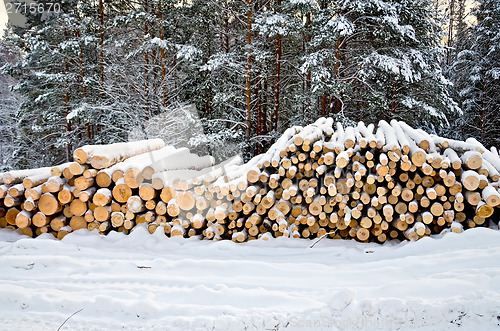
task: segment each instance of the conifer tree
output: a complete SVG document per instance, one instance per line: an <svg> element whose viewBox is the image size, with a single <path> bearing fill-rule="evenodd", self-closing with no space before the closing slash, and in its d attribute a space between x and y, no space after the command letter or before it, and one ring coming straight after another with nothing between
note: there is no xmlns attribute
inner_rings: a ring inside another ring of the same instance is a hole
<svg viewBox="0 0 500 331"><path fill-rule="evenodd" d="M467 137L474 137L487 146L498 146L500 142L500 118L499 114L500 104L500 0L481 0L474 13L477 18L477 24L470 27L465 31L466 37L462 39L461 50L454 65L456 87L461 106L464 111L464 116L460 119L461 133Z"/></svg>
<svg viewBox="0 0 500 331"><path fill-rule="evenodd" d="M438 44L440 29L433 17L431 2L427 0L410 1L406 0L383 1L373 0L364 1L352 0L341 1L339 10L345 21L345 26L351 27L350 32L341 43L341 66L347 68L343 74L346 78L341 98L345 114L352 119L372 122L381 119L398 118L418 126L437 131L448 124L447 117L460 111L448 93L449 82L445 78L439 65L441 53L441 49Z"/></svg>

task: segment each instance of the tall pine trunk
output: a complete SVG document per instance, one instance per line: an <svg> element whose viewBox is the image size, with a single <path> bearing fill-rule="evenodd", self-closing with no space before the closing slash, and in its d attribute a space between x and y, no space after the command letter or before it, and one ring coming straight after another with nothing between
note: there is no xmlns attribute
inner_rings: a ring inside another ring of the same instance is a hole
<svg viewBox="0 0 500 331"><path fill-rule="evenodd" d="M164 47L163 43L164 39L162 21L163 21L162 12L162 4L161 0L159 0L158 5L159 30L160 41L161 40L162 41L160 51L161 74L162 94L162 106L166 108L167 102L167 96L166 75L166 69L165 58L166 56Z"/></svg>
<svg viewBox="0 0 500 331"><path fill-rule="evenodd" d="M145 104L144 105L144 109L145 119L148 120L149 118L150 107L149 106L149 77L148 79L149 71L149 57L148 50L145 50L144 55L144 62L145 60L144 67L144 100ZM149 27L147 23L147 21L144 25L144 35L147 35L149 32ZM145 0L144 6L144 10L148 13L148 2L149 1Z"/></svg>
<svg viewBox="0 0 500 331"><path fill-rule="evenodd" d="M101 99L104 99L104 15L103 0L99 0L99 16L100 24L99 28L100 44L99 66L100 79L101 87Z"/></svg>
<svg viewBox="0 0 500 331"><path fill-rule="evenodd" d="M304 48L306 55L310 54L309 44L311 40L311 14L309 11L306 15L305 28L304 44ZM305 86L305 94L307 98L306 106L305 110L305 115L307 116L306 114L310 114L311 108L311 95L310 97L311 89L311 70L308 68L306 75Z"/></svg>
<svg viewBox="0 0 500 331"><path fill-rule="evenodd" d="M64 119L65 121L66 139L69 139L69 133L71 130L71 124L67 117L71 111L71 107L69 103L70 99L68 78L69 72L69 65L68 60L65 55L63 55L64 59L64 64L63 62L65 80L64 87L65 91L64 96L64 102L65 114ZM71 154L71 144L67 140L66 147L66 161L69 162ZM68 35L66 28L64 28L64 36L66 40Z"/></svg>
<svg viewBox="0 0 500 331"><path fill-rule="evenodd" d="M447 48L448 46L447 55L447 64L450 65L452 56L453 50L452 50L454 42L453 37L454 24L455 6L455 0L450 0L449 9L450 13L449 14L449 24L448 33Z"/></svg>
<svg viewBox="0 0 500 331"><path fill-rule="evenodd" d="M83 51L80 42L79 43L80 47L79 52L79 58L80 76L80 80L82 96L82 100L86 100L87 90L85 84L85 73L84 62ZM87 120L85 124L86 133L86 137L90 139L91 137L91 126L90 124ZM75 28L75 35L79 41L81 35L79 30Z"/></svg>
<svg viewBox="0 0 500 331"><path fill-rule="evenodd" d="M271 128L274 131L278 131L279 112L280 104L280 90L281 68L282 46L282 36L278 33L276 36L276 45L275 49L276 55L276 70L274 88L274 112L272 117L272 121ZM281 5L281 0L277 0L277 4L278 10Z"/></svg>
<svg viewBox="0 0 500 331"><path fill-rule="evenodd" d="M323 116L323 117L327 115L327 97L326 93L323 93L322 97L321 95L321 116Z"/></svg>
<svg viewBox="0 0 500 331"><path fill-rule="evenodd" d="M230 52L230 33L229 20L230 18L229 13L226 12L225 16L224 14L224 32L223 37L224 43L223 41L225 52L228 53ZM225 8L229 8L228 1L226 0L225 3Z"/></svg>
<svg viewBox="0 0 500 331"><path fill-rule="evenodd" d="M485 144L485 137L486 129L485 131L486 121L486 107L487 109L486 100L486 91L487 82L485 81L484 80L483 84L481 102L481 126L480 139L481 143Z"/></svg>
<svg viewBox="0 0 500 331"><path fill-rule="evenodd" d="M336 80L340 80L340 67L341 49L341 45L342 45L340 36L339 34L335 43L334 54L335 58L334 71L334 76ZM333 112L335 113L339 113L342 109L341 94L340 96L340 92L338 96L332 96L333 100ZM339 10L339 14L343 14L343 12ZM325 106L326 108L326 103Z"/></svg>
<svg viewBox="0 0 500 331"><path fill-rule="evenodd" d="M246 135L245 133L247 144L250 138L251 118L251 82L252 74L251 76L252 64L252 52L251 48L252 44L252 12L253 0L247 0L247 24L246 28L247 32L247 43L246 78L245 90L246 102Z"/></svg>
<svg viewBox="0 0 500 331"><path fill-rule="evenodd" d="M262 98L263 98L262 103L262 114L261 112L262 117L261 124L262 122L262 127L261 132L262 135L266 135L268 131L267 124L267 100L268 80L268 76L264 77Z"/></svg>

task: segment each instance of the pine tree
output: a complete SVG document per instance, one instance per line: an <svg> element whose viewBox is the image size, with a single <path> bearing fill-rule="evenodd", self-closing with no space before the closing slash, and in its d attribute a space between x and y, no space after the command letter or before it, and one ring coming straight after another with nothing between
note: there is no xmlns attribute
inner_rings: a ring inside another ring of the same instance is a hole
<svg viewBox="0 0 500 331"><path fill-rule="evenodd" d="M123 89L131 86L123 83L130 79L122 74L111 78L113 68L123 71L136 64L129 60L124 67L124 54L116 51L127 37L127 31L121 30L116 18L120 14L125 14L134 9L121 1L96 2L85 0L68 1L61 5L61 11L50 15L42 15L36 12L27 14L27 27L15 27L8 38L17 44L27 54L15 65L11 66L10 73L19 80L16 88L25 99L16 115L19 128L16 145L16 167L33 167L60 163L71 159L73 148L90 143L107 143L126 140L131 127L143 122L143 118L135 116L137 110L137 100L130 99L129 90ZM50 151L36 158L32 157L39 149Z"/></svg>
<svg viewBox="0 0 500 331"><path fill-rule="evenodd" d="M15 116L21 102L21 96L12 89L16 82L7 73L10 64L17 62L21 56L20 52L12 45L8 43L4 40L0 38L0 118L2 119L0 122L0 146L0 172L9 170L13 167L16 136L18 131ZM3 68L6 73L1 72Z"/></svg>
<svg viewBox="0 0 500 331"><path fill-rule="evenodd" d="M461 119L462 134L466 137L474 137L487 146L498 146L500 142L500 118L499 114L500 102L500 0L482 0L474 13L477 19L477 24L467 29L465 38L460 46L463 50L458 55L454 66L456 81L456 86L461 106L464 111L464 115Z"/></svg>
<svg viewBox="0 0 500 331"><path fill-rule="evenodd" d="M338 10L350 32L341 40L340 58L340 66L345 69L342 75L343 80L340 98L343 112L352 119L372 122L381 119L399 118L417 126L424 127L430 130L437 130L447 125L447 116L457 113L459 109L448 94L449 82L444 78L440 66L441 49L438 45L440 28L434 20L430 1L426 0L411 1L407 0L382 1L374 0L363 1L353 0L346 0L341 2Z"/></svg>
<svg viewBox="0 0 500 331"><path fill-rule="evenodd" d="M205 139L195 138L189 148L201 142L213 146L219 160L245 150L247 158L263 150L286 126L307 124L321 116L335 116L340 120L363 120L368 122L394 118L402 119L413 125L437 131L447 124L447 118L459 110L449 95L450 84L443 76L440 66L444 53L438 42L442 32L430 0L343 0L339 1L319 0L142 0L132 3L119 0L72 0L65 2L59 15L28 15L28 28L16 28L9 38L16 41L27 55L9 71L18 79L17 90L24 96L24 103L16 115L20 124L17 142L18 167L57 163L68 159L74 146L90 143L109 143L128 139L130 131L136 136L147 131L145 125L158 115L164 118L177 116L176 106L195 103L203 124ZM51 151L41 158L30 157L35 148Z"/></svg>
<svg viewBox="0 0 500 331"><path fill-rule="evenodd" d="M74 33L79 24L73 15L73 9L76 3L68 2L62 6L62 12L57 15L43 16L39 13L30 13L27 18L29 24L25 29L17 28L17 35L12 35L10 39L18 42L27 55L11 68L13 75L19 79L16 88L23 96L23 102L16 116L19 128L16 146L16 167L37 166L45 164L55 164L69 159L77 136L72 134L74 128L69 120L73 113L73 105L78 102L80 91L77 86L81 85L77 68L77 61L80 49ZM52 153L43 153L40 157L34 158L32 153L36 150L46 150Z"/></svg>

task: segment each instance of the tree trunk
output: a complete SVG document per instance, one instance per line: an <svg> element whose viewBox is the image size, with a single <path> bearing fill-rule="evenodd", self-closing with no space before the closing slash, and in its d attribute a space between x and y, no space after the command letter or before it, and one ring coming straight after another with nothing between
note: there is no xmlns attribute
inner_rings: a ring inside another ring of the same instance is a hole
<svg viewBox="0 0 500 331"><path fill-rule="evenodd" d="M204 117L209 119L212 112L212 101L213 95L212 84L209 84L208 88L205 91L204 95L205 99L204 108ZM211 38L207 38L207 56L205 62L209 60L212 54L211 45ZM209 24L207 21L206 26L206 36L210 36ZM207 74L204 78L205 81L207 81L207 77L208 75ZM228 52L227 50L226 53Z"/></svg>
<svg viewBox="0 0 500 331"><path fill-rule="evenodd" d="M278 129L280 98L280 88L281 68L282 46L282 37L279 33L276 36L276 50L275 48L276 56L276 72L274 88L274 111L272 119L271 129L276 132ZM277 0L277 4L278 10L281 5L281 0Z"/></svg>
<svg viewBox="0 0 500 331"><path fill-rule="evenodd" d="M280 100L280 90L281 68L282 46L282 36L278 34L276 37L276 73L274 91L274 112L272 122L272 128L274 131L278 131L279 112Z"/></svg>
<svg viewBox="0 0 500 331"><path fill-rule="evenodd" d="M246 77L245 93L246 99L246 139L248 143L250 138L251 116L251 80L252 58L252 52L251 48L252 44L252 10L253 0L247 0L247 54Z"/></svg>
<svg viewBox="0 0 500 331"><path fill-rule="evenodd" d="M100 43L100 49L99 70L100 74L101 92L100 97L101 95L101 99L104 99L104 91L103 93L104 85L104 53L103 49L104 39L104 15L103 0L99 0L99 13L100 25L99 29Z"/></svg>
<svg viewBox="0 0 500 331"><path fill-rule="evenodd" d="M255 129L254 131L255 135L260 136L261 134L262 123L261 122L262 117L261 116L261 102L260 98L261 82L257 82L257 81L259 77L255 77L253 85L255 86L254 93L255 99L254 104L255 104L254 108L255 114Z"/></svg>
<svg viewBox="0 0 500 331"><path fill-rule="evenodd" d="M81 87L82 95L82 99L85 100L86 96L86 92L87 92L85 84L85 71L84 64L83 51L81 47L80 46L79 59L80 75ZM86 132L86 136L87 138L91 138L91 126L88 122L86 123L85 124ZM75 29L75 34L79 41L80 37L80 33L78 29Z"/></svg>
<svg viewBox="0 0 500 331"><path fill-rule="evenodd" d="M327 115L327 96L324 92L321 98L321 116L323 116L323 117Z"/></svg>
<svg viewBox="0 0 500 331"><path fill-rule="evenodd" d="M453 43L454 45L453 38L454 21L455 9L455 0L450 0L449 9L450 11L449 16L449 20L448 37L447 44L448 48L447 53L447 64L450 65L451 63L452 52Z"/></svg>
<svg viewBox="0 0 500 331"><path fill-rule="evenodd" d="M148 120L149 118L149 113L150 109L149 104L149 81L148 76L149 70L148 65L149 67L149 58L148 51L145 51L144 56L145 63L144 66L144 94L145 104L144 108L145 114L145 119ZM146 36L149 32L149 28L147 23L145 23L144 28L144 33ZM146 0L144 5L144 9L147 13L148 9L148 1Z"/></svg>
<svg viewBox="0 0 500 331"><path fill-rule="evenodd" d="M262 135L266 135L268 131L267 126L267 97L268 81L267 76L265 76L263 82L263 90L262 88L263 93L262 108L262 130L261 128Z"/></svg>
<svg viewBox="0 0 500 331"><path fill-rule="evenodd" d="M224 18L224 43L225 52L228 53L230 52L230 37L229 18L229 14L226 14ZM225 1L226 8L228 8L228 4L227 0Z"/></svg>
<svg viewBox="0 0 500 331"><path fill-rule="evenodd" d="M335 54L334 75L335 79L339 80L340 78L340 55L341 43L340 36L338 36L336 41L335 44L335 50L334 54ZM332 97L333 101L333 109L334 113L339 113L342 109L342 103L340 99L341 95L337 95L339 96L334 96ZM342 10L341 12L340 10L339 15L343 14ZM332 103L332 100L329 102Z"/></svg>
<svg viewBox="0 0 500 331"><path fill-rule="evenodd" d="M485 82L484 81L483 85L481 103L481 128L480 139L481 143L485 143L485 138L486 112L486 87L487 83Z"/></svg>
<svg viewBox="0 0 500 331"><path fill-rule="evenodd" d="M162 44L160 50L161 73L162 95L162 106L166 108L167 102L167 97L166 74L166 67L165 60L166 56L164 47L162 42ZM161 0L158 3L159 32L160 40L163 41L164 39L162 23L163 19L162 18L162 4Z"/></svg>
<svg viewBox="0 0 500 331"><path fill-rule="evenodd" d="M311 109L311 98L309 94L310 93L311 85L311 72L308 68L306 75L305 88L305 92L307 97L307 101L306 105L305 114L309 114ZM308 54L310 53L309 46L308 44L311 40L310 25L311 27L311 14L310 12L306 14L305 31L305 40L304 44L305 49L305 53Z"/></svg>
<svg viewBox="0 0 500 331"><path fill-rule="evenodd" d="M64 68L65 80L65 84L64 88L65 88L64 100L65 114L64 121L65 119L65 125L66 133L69 133L71 131L71 124L67 117L71 111L71 108L69 104L70 97L69 92L69 86L68 77L67 79L69 72L69 64L67 59L65 55L64 56ZM71 145L68 141L66 144L66 160L68 163L71 159ZM66 29L64 29L64 35L66 38L68 34ZM69 134L68 134L66 138L69 139Z"/></svg>

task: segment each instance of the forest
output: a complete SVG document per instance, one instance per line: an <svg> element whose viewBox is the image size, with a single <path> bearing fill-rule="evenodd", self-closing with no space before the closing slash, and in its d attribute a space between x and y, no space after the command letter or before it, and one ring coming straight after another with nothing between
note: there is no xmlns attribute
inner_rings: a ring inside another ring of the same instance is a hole
<svg viewBox="0 0 500 331"><path fill-rule="evenodd" d="M167 144L195 149L205 146L219 161L237 153L247 158L266 150L289 126L310 124L320 117L329 116L345 124L396 119L429 132L456 139L475 138L487 147L500 145L500 0L494 0L303 0L65 0L50 10L25 11L26 25L7 27L0 42L0 172L15 168L31 168L61 163L71 159L73 150L83 145L126 141L142 135L165 138Z"/></svg>

